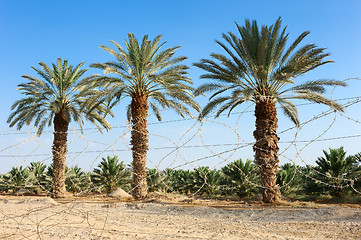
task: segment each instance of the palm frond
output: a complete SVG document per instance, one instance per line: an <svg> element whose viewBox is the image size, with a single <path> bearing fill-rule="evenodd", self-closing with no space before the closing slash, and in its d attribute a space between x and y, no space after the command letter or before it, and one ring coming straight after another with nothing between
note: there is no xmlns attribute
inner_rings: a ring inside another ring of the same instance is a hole
<svg viewBox="0 0 361 240"><path fill-rule="evenodd" d="M291 119L292 122L298 127L300 123L299 124L298 112L296 106L291 102L286 99L284 99L279 97L278 96L277 101L281 106L285 115L286 116Z"/></svg>
<svg viewBox="0 0 361 240"><path fill-rule="evenodd" d="M328 106L335 110L339 111L343 111L343 106L338 103L332 100L327 98L320 94L312 92L303 92L305 93L300 93L291 97L288 98L291 99L301 99L306 100L317 103L320 103Z"/></svg>

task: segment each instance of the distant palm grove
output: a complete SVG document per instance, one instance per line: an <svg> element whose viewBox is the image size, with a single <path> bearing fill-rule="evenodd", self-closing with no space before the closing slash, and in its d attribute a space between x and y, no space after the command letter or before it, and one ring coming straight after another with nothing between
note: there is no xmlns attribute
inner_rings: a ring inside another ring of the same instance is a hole
<svg viewBox="0 0 361 240"><path fill-rule="evenodd" d="M92 68L101 70L102 74L84 75L89 69L83 69L84 62L73 67L68 61L59 58L51 65L41 62L38 68L32 67L38 76L23 75L27 82L20 84L18 89L25 96L12 105L8 123L19 130L25 125L36 126L39 137L45 127L54 127L52 151L52 164L48 166L34 161L30 166L14 168L0 178L0 191L9 192L25 189L33 193L50 193L54 197L64 197L67 192L78 193L85 192L108 193L119 187L132 193L134 199L142 199L151 191L158 191L215 196L221 195L247 197L260 194L262 202L275 203L281 201L281 195L310 195L324 194L337 197L344 197L360 191L360 155L347 156L342 148L325 151L325 156L317 159L315 167L303 167L290 164L279 166L278 127L278 107L298 127L300 123L296 106L292 101L301 99L328 106L335 111L343 111L343 106L324 96L327 86L347 86L343 81L322 79L299 82L298 77L325 64L332 63L324 49L312 44L303 44L303 40L309 35L308 31L302 33L293 42L289 43L287 30L280 18L272 25L259 27L256 21L246 20L243 26L236 24L237 34L231 32L222 35L223 41L216 41L223 53L211 53L209 59L204 58L192 65L203 71L198 88L193 87L193 80L187 76L189 67L183 64L187 57L174 55L180 46L163 49L165 42L161 42L162 36L157 36L151 41L146 34L140 41L130 32L123 46L112 40L113 47L99 46L108 53L109 61L90 64ZM172 169L159 170L146 168L149 136L147 121L149 111L153 112L158 120L162 120L161 111L171 109L182 117L197 116L199 121L209 115L217 117L224 113L230 114L234 109L247 101L255 105L254 160L237 160L218 170L203 166L192 170ZM131 146L133 162L128 167L115 156L104 158L94 172L83 172L78 166L66 167L67 148L68 125L74 120L82 128L86 120L95 125L99 131L110 131L111 127L106 119L117 114L126 115L131 125ZM208 103L202 107L195 101L195 97L210 94ZM128 105L126 113L114 113L113 106L124 104Z"/></svg>
<svg viewBox="0 0 361 240"><path fill-rule="evenodd" d="M299 200L318 199L332 199L345 200L359 197L361 190L361 154L347 156L346 152L342 148L324 151L324 156L318 157L316 161L316 166L303 167L287 163L281 166L277 176L277 183L282 194L286 197ZM213 169L203 166L191 170L177 169L167 169L163 170L147 169L147 183L149 192L175 193L180 194L210 197L225 197L233 199L257 198L262 191L261 180L259 174L259 168L249 158L245 161L239 159L226 165L220 169ZM66 167L66 190L71 193L83 194L96 193L110 193L120 187L126 191L131 191L132 175L132 165L127 166L115 156L106 156L92 172L85 172L77 166ZM28 167L13 167L9 173L0 176L0 192L15 193L20 190L27 190L27 194L47 194L52 191L53 165L47 166L39 162L32 162Z"/></svg>

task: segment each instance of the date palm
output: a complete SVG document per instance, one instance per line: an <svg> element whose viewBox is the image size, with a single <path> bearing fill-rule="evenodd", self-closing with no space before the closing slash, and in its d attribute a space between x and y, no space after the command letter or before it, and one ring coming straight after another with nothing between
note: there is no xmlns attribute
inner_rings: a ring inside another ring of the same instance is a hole
<svg viewBox="0 0 361 240"><path fill-rule="evenodd" d="M168 175L171 174L171 180L173 183L173 189L179 193L184 194L190 194L193 187L193 171L181 169L176 169L178 170L172 170L174 171L168 173Z"/></svg>
<svg viewBox="0 0 361 240"><path fill-rule="evenodd" d="M189 107L199 110L198 104L194 102L192 93L194 89L191 86L192 82L190 78L186 77L188 67L181 64L187 57L173 57L179 46L168 48L162 51L160 49L166 42L160 43L161 36L155 37L153 41L148 40L148 36L144 35L141 44L133 34L129 33L128 38L125 42L126 49L123 49L116 41L111 41L117 49L115 50L106 46L101 46L101 48L114 56L116 60L103 63L92 64L91 67L102 69L106 75L97 79L96 86L103 86L108 94L107 98L111 107L118 103L123 98L128 97L132 100L128 107L127 114L128 120L132 122L131 140L133 160L133 197L138 198L145 197L147 193L146 168L146 160L148 148L148 138L147 119L149 106L159 121L161 120L160 109L173 109L183 117L191 114L188 108Z"/></svg>
<svg viewBox="0 0 361 240"><path fill-rule="evenodd" d="M171 169L167 169L163 171L161 171L157 169L148 169L147 173L147 177L148 191L151 192L159 191L163 192L167 192L171 190L171 183L170 178L172 174L173 171Z"/></svg>
<svg viewBox="0 0 361 240"><path fill-rule="evenodd" d="M324 157L319 157L316 161L317 166L315 167L316 171L315 179L319 180L320 183L324 191L328 191L332 196L339 197L344 197L347 192L351 190L349 186L351 181L356 178L360 176L361 170L358 166L356 157L351 155L347 156L345 150L341 147L337 149L329 149L329 153L323 149Z"/></svg>
<svg viewBox="0 0 361 240"><path fill-rule="evenodd" d="M54 197L60 197L64 195L65 191L65 165L67 149L67 133L69 124L72 120L77 121L81 129L84 122L84 118L95 124L97 128L101 131L101 126L110 130L110 126L102 116L107 112L104 106L93 101L85 107L84 103L86 103L89 97L94 95L97 90L87 85L86 82L94 76L82 77L87 70L81 68L84 62L74 67L68 64L67 60L62 61L59 57L54 65L54 63L50 67L43 62L39 62L40 68L31 67L36 71L40 78L29 75L21 76L29 81L28 82L20 84L18 89L25 97L15 102L11 108L13 111L7 121L11 127L16 126L19 131L25 124L29 125L33 122L34 126L38 127L37 132L38 137L42 134L44 127L54 125L54 137L52 149L54 169L53 188L53 193Z"/></svg>
<svg viewBox="0 0 361 240"><path fill-rule="evenodd" d="M219 184L221 180L221 172L216 169L210 169L207 165L206 167L202 166L199 167L194 169L194 170L191 175L191 184L194 192L198 194L205 194L212 195L216 194L219 188Z"/></svg>
<svg viewBox="0 0 361 240"><path fill-rule="evenodd" d="M276 104L279 104L285 114L298 126L299 122L297 109L291 100L302 99L327 105L336 110L343 110L340 105L324 96L325 86L345 85L342 81L326 80L316 80L299 83L295 82L296 78L316 68L332 61L324 60L329 54L324 52L325 48L320 48L313 44L307 44L303 46L299 46L302 41L310 32L304 32L286 49L287 40L286 27L282 29L280 17L273 25L258 27L257 22L246 20L244 27L236 24L240 37L231 32L221 35L227 44L216 41L225 51L227 55L211 53L212 60L203 59L194 65L206 71L200 78L211 80L198 88L195 95L203 94L207 92L212 92L209 103L203 108L200 119L217 109L216 118L228 110L228 115L238 106L245 102L250 101L255 104L256 129L253 133L256 142L253 147L255 154L255 160L259 167L262 181L264 202L277 202L281 196L276 183L276 176L278 169L278 143L279 139L276 133L278 125Z"/></svg>
<svg viewBox="0 0 361 240"><path fill-rule="evenodd" d="M0 174L0 192L7 191L9 189L8 184L6 181L5 176L7 175Z"/></svg>
<svg viewBox="0 0 361 240"><path fill-rule="evenodd" d="M277 183L280 188L282 194L286 194L295 193L299 190L301 190L298 188L302 185L301 182L301 167L290 163L285 163L287 164L282 165L277 175Z"/></svg>
<svg viewBox="0 0 361 240"><path fill-rule="evenodd" d="M6 191L10 189L12 189L14 193L15 192L18 190L23 188L23 189L28 187L29 179L29 172L27 168L23 168L23 166L18 166L20 167L12 167L12 168L9 173L5 174L4 177L5 182L7 186L5 187Z"/></svg>
<svg viewBox="0 0 361 240"><path fill-rule="evenodd" d="M66 172L66 181L65 179L66 187L67 191L74 193L78 193L89 189L91 182L91 174L89 173L84 172L81 168L76 165L71 167Z"/></svg>
<svg viewBox="0 0 361 240"><path fill-rule="evenodd" d="M354 183L355 186L358 190L355 191L361 192L361 152L354 155L354 156L356 160L358 169L359 169L359 173L357 177L355 178Z"/></svg>
<svg viewBox="0 0 361 240"><path fill-rule="evenodd" d="M112 156L114 157L107 156L107 158L102 158L102 160L98 166L98 168L95 168L92 176L92 180L95 184L101 191L105 191L109 193L115 190L120 186L124 187L131 182L130 179L131 173L125 166L124 162L120 162L117 156Z"/></svg>
<svg viewBox="0 0 361 240"><path fill-rule="evenodd" d="M240 197L249 197L253 195L258 192L257 185L259 182L259 176L257 167L249 158L244 163L241 158L235 161L228 164L222 168L222 172L224 175L223 181L226 189L225 194L232 194L236 193Z"/></svg>
<svg viewBox="0 0 361 240"><path fill-rule="evenodd" d="M33 186L32 188L34 192L38 193L45 189L47 183L46 176L46 166L44 163L37 161L39 162L31 162L29 167L28 165L29 175L30 179Z"/></svg>

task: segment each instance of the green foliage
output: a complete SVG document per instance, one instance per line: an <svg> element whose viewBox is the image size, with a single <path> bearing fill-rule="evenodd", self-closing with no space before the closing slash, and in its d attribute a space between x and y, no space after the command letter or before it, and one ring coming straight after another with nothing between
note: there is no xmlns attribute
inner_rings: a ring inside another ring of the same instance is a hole
<svg viewBox="0 0 361 240"><path fill-rule="evenodd" d="M301 167L297 166L294 165L290 163L286 163L280 167L280 169L277 175L277 184L279 185L281 193L284 194L288 194L297 192L300 188L300 183L302 174L301 173Z"/></svg>
<svg viewBox="0 0 361 240"><path fill-rule="evenodd" d="M302 183L303 192L308 196L315 198L323 194L324 192L324 185L319 179L315 178L318 174L318 171L312 166L306 166L303 171L302 180L303 185Z"/></svg>
<svg viewBox="0 0 361 240"><path fill-rule="evenodd" d="M48 178L47 179L46 166L44 163L40 162L31 162L29 167L28 165L29 175L29 181L31 185L31 190L35 192L35 193L39 193L46 190L50 188L49 186L50 182Z"/></svg>
<svg viewBox="0 0 361 240"><path fill-rule="evenodd" d="M40 78L29 75L21 76L28 81L18 85L18 89L25 97L15 102L11 107L12 112L7 121L10 127L16 126L19 131L25 125L29 125L33 124L37 129L37 135L40 136L46 126L50 127L54 122L54 130L66 132L71 121L75 121L79 124L81 131L85 118L91 122L101 131L101 126L107 129L111 128L109 124L104 117L107 114L113 115L108 108L101 102L92 97L100 91L88 83L95 76L82 77L87 70L81 68L84 62L79 64L75 67L68 65L68 61L58 58L56 62L49 66L43 62L39 62L40 68L32 67ZM65 165L66 151L60 151L60 155L54 149L66 149L66 136L62 141L56 140L53 145L53 161L57 162L61 158ZM64 176L56 176L52 181L64 181ZM64 124L64 128L59 128L59 123L56 119L63 119ZM66 189L53 189L55 195ZM58 182L52 186L65 186ZM65 169L60 169L56 172L61 172ZM59 136L59 132L53 137ZM36 192L40 189L34 189Z"/></svg>
<svg viewBox="0 0 361 240"><path fill-rule="evenodd" d="M147 177L148 191L150 192L159 191L166 192L170 192L172 188L172 184L171 179L173 170L169 169L167 169L164 171L160 171L157 169L148 169Z"/></svg>
<svg viewBox="0 0 361 240"><path fill-rule="evenodd" d="M257 130L254 135L256 141L254 149L256 157L255 161L263 166L264 159L273 159L272 164L268 164L269 171L262 167L261 174L264 194L263 201L268 202L277 202L280 197L273 180L278 170L278 155L268 149L273 149L278 152L277 142L261 137L260 133L270 132L276 140L277 127L275 114L268 114L260 113L264 106L273 106L277 104L283 109L283 113L297 126L299 126L299 120L297 108L292 101L300 99L324 104L338 111L343 111L342 105L324 96L325 86L345 86L344 81L326 80L314 80L296 84L296 78L316 68L332 61L324 60L330 55L324 52L325 48L319 48L315 44L299 45L309 32L303 32L292 44L287 44L288 36L285 28L281 28L281 17L273 25L259 27L256 21L246 20L244 26L237 25L238 35L231 32L221 35L226 43L215 41L225 50L225 54L211 53L211 59L203 59L193 65L202 69L206 72L199 78L208 80L196 89L195 95L204 95L208 92L212 94L199 116L200 120L214 112L216 117L228 112L228 117L236 107L248 102L255 103L260 112L256 114ZM270 147L260 155L261 145ZM268 144L262 144L263 140Z"/></svg>
<svg viewBox="0 0 361 240"><path fill-rule="evenodd" d="M65 180L67 192L68 191L73 193L77 193L89 190L91 183L91 175L92 174L83 172L81 168L76 165L74 166L73 166L69 169L68 170L66 174L66 180Z"/></svg>
<svg viewBox="0 0 361 240"><path fill-rule="evenodd" d="M40 162L32 162L28 168L30 173L29 177L31 185L31 190L37 193L44 191L52 191L53 167L53 163L47 168L46 165ZM77 193L89 189L91 181L90 180L90 174L85 173L77 166L73 166L70 168L66 166L65 171L66 178L65 182L66 186L66 190L73 193ZM46 167L48 171L45 171Z"/></svg>
<svg viewBox="0 0 361 240"><path fill-rule="evenodd" d="M8 190L8 183L7 185L5 178L4 180L4 175L2 174L0 174L0 192L3 192Z"/></svg>
<svg viewBox="0 0 361 240"><path fill-rule="evenodd" d="M54 170L54 166L52 162L47 168L46 174L46 178L45 180L46 184L45 186L48 191L51 192L53 191L53 186ZM69 171L69 170L68 166L65 166L65 177L66 177Z"/></svg>
<svg viewBox="0 0 361 240"><path fill-rule="evenodd" d="M330 147L329 152L324 150L323 152L325 156L323 157L319 157L316 161L317 166L313 170L310 175L312 179L306 183L306 191L313 193L318 192L325 193L329 194L334 197L340 198L344 197L352 192L350 185L354 179L359 177L361 173L361 168L357 164L357 160L355 156L346 156L346 152L344 151L343 147L336 149L331 149Z"/></svg>
<svg viewBox="0 0 361 240"><path fill-rule="evenodd" d="M147 180L148 190L149 192L153 192L161 189L163 184L162 179L163 179L160 172L156 169L148 169L147 176Z"/></svg>
<svg viewBox="0 0 361 240"><path fill-rule="evenodd" d="M201 166L201 167L196 168L191 175L191 179L192 189L194 193L200 194L204 194L213 195L218 193L219 191L219 185L221 178L221 174L219 170L215 169L210 170L210 168Z"/></svg>
<svg viewBox="0 0 361 240"><path fill-rule="evenodd" d="M170 174L170 178L172 183L173 189L175 191L182 194L190 194L192 190L193 185L192 184L192 173L190 170L176 169L178 170L168 171L168 174Z"/></svg>
<svg viewBox="0 0 361 240"><path fill-rule="evenodd" d="M354 155L354 156L359 165L361 164L361 152Z"/></svg>
<svg viewBox="0 0 361 240"><path fill-rule="evenodd" d="M357 169L359 171L356 171L354 182L353 181L354 187L359 194L361 191L361 152L359 153L358 153L354 156L357 162L356 170Z"/></svg>
<svg viewBox="0 0 361 240"><path fill-rule="evenodd" d="M3 176L5 184L4 189L6 191L10 190L10 188L14 192L20 189L23 189L28 188L29 178L29 171L21 166L17 167L12 167L12 168L9 173L8 173Z"/></svg>
<svg viewBox="0 0 361 240"><path fill-rule="evenodd" d="M95 168L91 177L92 181L97 188L102 192L107 192L107 193L111 192L115 190L120 187L127 191L130 186L131 178L131 172L126 167L124 163L119 161L118 157L116 156L113 157L107 156L107 158L102 158L102 160L98 166L98 168Z"/></svg>
<svg viewBox="0 0 361 240"><path fill-rule="evenodd" d="M148 180L149 191L175 192L183 194L207 195L211 196L223 194L227 196L250 197L258 193L260 181L257 167L249 158L245 163L240 159L224 166L220 171L206 167L199 167L192 170L175 169L166 169L162 171L155 169L148 169ZM359 194L350 187L352 183L354 189L360 192L361 167L357 155L348 157L342 147L338 149L330 149L329 152L324 151L325 156L317 158L317 167L306 166L302 167L293 165L289 163L282 165L278 174L277 182L283 194L302 199L317 198L323 195L330 195L338 198L347 197L352 193ZM130 190L131 170L116 158L107 156L92 173L86 173L77 166L66 167L66 188L68 192L77 193L86 191L109 192L120 186L127 191ZM9 173L0 176L0 191L9 191L14 192L23 188L39 193L51 190L53 166L52 164L47 168L45 164L40 162L32 162L27 168L19 167L13 167Z"/></svg>
<svg viewBox="0 0 361 240"><path fill-rule="evenodd" d="M224 176L224 178L222 182L224 194L229 195L237 194L240 197L248 197L252 196L258 192L258 188L256 185L260 183L257 166L248 158L245 163L240 159L228 164L222 168L222 172Z"/></svg>

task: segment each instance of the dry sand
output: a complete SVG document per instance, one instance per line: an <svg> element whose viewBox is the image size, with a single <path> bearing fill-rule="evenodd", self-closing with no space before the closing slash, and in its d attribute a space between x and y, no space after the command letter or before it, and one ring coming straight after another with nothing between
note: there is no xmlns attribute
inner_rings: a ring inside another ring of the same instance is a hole
<svg viewBox="0 0 361 240"><path fill-rule="evenodd" d="M153 194L143 201L127 201L101 197L71 197L55 201L48 197L20 196L0 196L0 239L70 239L75 240L82 239L86 240L91 239L199 239L324 239L361 239L361 210L360 205L323 205L311 203L286 203L276 206L230 201L204 200L170 195Z"/></svg>

